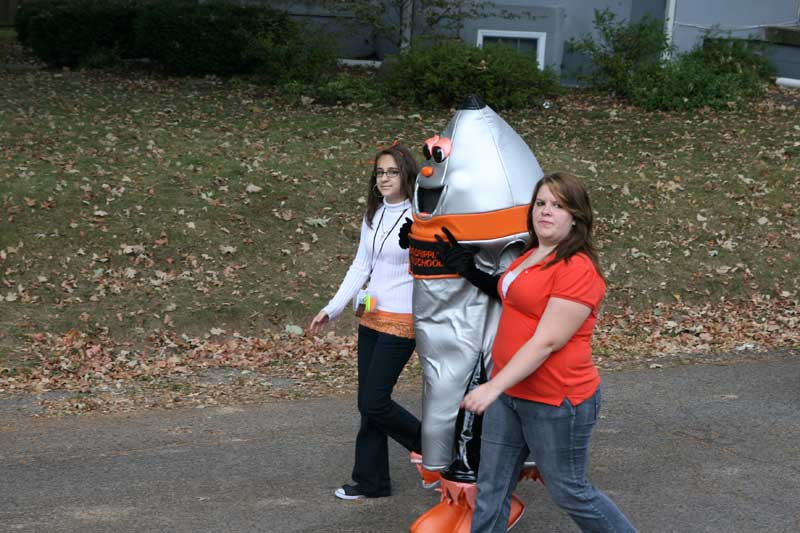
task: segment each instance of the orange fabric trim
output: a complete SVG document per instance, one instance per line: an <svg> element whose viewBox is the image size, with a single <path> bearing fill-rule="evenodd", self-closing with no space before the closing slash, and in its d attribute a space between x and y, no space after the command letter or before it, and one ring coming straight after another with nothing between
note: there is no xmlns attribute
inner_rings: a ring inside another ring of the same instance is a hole
<svg viewBox="0 0 800 533"><path fill-rule="evenodd" d="M360 319L359 323L364 326L380 332L411 339L415 338L414 331L413 318L412 314L394 313L378 310L369 312L365 312Z"/></svg>
<svg viewBox="0 0 800 533"><path fill-rule="evenodd" d="M418 279L453 279L461 277L459 274L446 274L424 275L415 275L409 268L409 273L414 277Z"/></svg>
<svg viewBox="0 0 800 533"><path fill-rule="evenodd" d="M527 216L528 204L491 212L470 214L455 214L435 216L427 220L423 220L413 215L414 221L409 238L425 241L436 242L435 235L438 234L446 240L441 228L445 225L459 241L491 240L510 235L527 232Z"/></svg>

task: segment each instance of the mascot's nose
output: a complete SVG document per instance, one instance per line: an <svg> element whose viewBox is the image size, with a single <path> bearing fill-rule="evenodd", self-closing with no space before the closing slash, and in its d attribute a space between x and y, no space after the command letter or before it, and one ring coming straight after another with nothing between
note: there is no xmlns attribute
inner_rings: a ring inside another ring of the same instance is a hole
<svg viewBox="0 0 800 533"><path fill-rule="evenodd" d="M434 169L430 166L423 166L421 170L421 174L425 177L430 177L434 174Z"/></svg>

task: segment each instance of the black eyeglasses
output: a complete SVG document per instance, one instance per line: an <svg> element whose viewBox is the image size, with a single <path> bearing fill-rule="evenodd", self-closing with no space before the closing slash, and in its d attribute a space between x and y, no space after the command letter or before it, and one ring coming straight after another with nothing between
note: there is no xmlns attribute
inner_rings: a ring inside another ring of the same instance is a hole
<svg viewBox="0 0 800 533"><path fill-rule="evenodd" d="M395 178L400 177L401 173L400 169L395 168L391 168L386 170L380 169L375 170L375 177L381 177L385 175L390 178Z"/></svg>

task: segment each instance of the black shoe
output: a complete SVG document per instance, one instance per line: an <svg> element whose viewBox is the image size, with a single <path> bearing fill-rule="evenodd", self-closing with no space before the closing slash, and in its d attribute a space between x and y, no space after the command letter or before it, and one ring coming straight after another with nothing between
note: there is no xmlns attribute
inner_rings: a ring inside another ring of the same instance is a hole
<svg viewBox="0 0 800 533"><path fill-rule="evenodd" d="M357 485L346 484L339 488L335 492L335 496L340 499L347 500L353 500L364 499L368 497L367 495L363 493L359 490Z"/></svg>

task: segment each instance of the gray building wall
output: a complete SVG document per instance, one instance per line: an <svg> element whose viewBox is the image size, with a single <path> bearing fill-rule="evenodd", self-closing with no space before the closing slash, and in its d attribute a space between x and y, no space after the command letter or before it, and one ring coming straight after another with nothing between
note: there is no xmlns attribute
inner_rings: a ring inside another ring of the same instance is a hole
<svg viewBox="0 0 800 533"><path fill-rule="evenodd" d="M766 56L776 65L777 71L777 76L796 79L800 79L800 47L796 46L790 46L778 44L770 44L767 49Z"/></svg>
<svg viewBox="0 0 800 533"><path fill-rule="evenodd" d="M574 82L577 74L591 68L588 58L570 53L567 48L569 40L595 34L592 24L595 10L610 9L618 19L636 21L647 15L663 21L668 0L501 0L496 3L497 8L521 15L513 20L495 17L466 21L459 36L466 42L476 44L479 29L546 32L545 65L556 70L567 83ZM687 52L700 43L707 30L716 27L721 34L737 38L764 38L766 26L800 24L800 0L675 0L675 15L672 30L672 41L678 52ZM330 12L301 0L239 0L266 3L275 8L283 9L321 32L331 33L337 43L341 57L360 59L380 59L397 51L391 40L379 35L373 35L371 29L350 18L350 23L343 27L340 19ZM777 64L779 76L800 77L800 47L777 43L769 46L769 57ZM400 27L395 14L386 12L387 20ZM415 22L415 33L423 33L421 16Z"/></svg>
<svg viewBox="0 0 800 533"><path fill-rule="evenodd" d="M751 38L759 40L766 40L766 28L772 26L789 26L800 27L800 2L796 0L705 0L701 2L693 0L677 0L672 42L678 52L686 52L701 43L704 36L708 30L714 28L717 33L735 38ZM767 57L776 65L778 77L800 78L800 46L772 42L767 45Z"/></svg>
<svg viewBox="0 0 800 533"><path fill-rule="evenodd" d="M587 34L594 34L593 22L595 10L609 9L621 20L638 20L646 15L663 20L665 0L506 0L495 5L500 9L519 14L530 13L533 17L525 16L516 19L488 18L466 22L460 38L469 43L477 43L478 29L542 32L546 33L545 65L559 72L566 80L571 80L576 72L589 64L587 59L567 52L567 43L572 39L577 39Z"/></svg>
<svg viewBox="0 0 800 533"><path fill-rule="evenodd" d="M631 16L631 20L640 20L643 16L648 15L652 18L658 19L660 20L664 18L666 4L666 0L655 0L653 1L637 0L632 1Z"/></svg>
<svg viewBox="0 0 800 533"><path fill-rule="evenodd" d="M547 33L545 57L545 65L559 72L563 80L569 84L574 84L578 74L591 68L587 57L569 52L567 43L573 39L578 39L586 35L596 35L593 25L595 11L608 9L620 20L636 21L647 15L657 19L663 19L665 0L515 0L508 0L497 6L508 10L532 11L536 18L532 19L523 18L514 20L490 19L469 22L461 36L466 42L475 42L478 29L491 29L537 31Z"/></svg>
<svg viewBox="0 0 800 533"><path fill-rule="evenodd" d="M764 26L798 24L798 0L676 0L676 9L673 36L673 43L678 51L688 51L700 43L706 30L716 25L723 34L730 32L731 37L742 38L752 37L761 38L764 34Z"/></svg>
<svg viewBox="0 0 800 533"><path fill-rule="evenodd" d="M478 29L526 31L546 33L545 65L560 72L563 66L571 67L571 61L565 62L566 44L570 38L577 38L584 34L592 32L592 22L595 9L610 8L618 17L628 19L631 15L632 0L539 0L534 2L522 0L508 0L503 3L498 3L496 7L515 13L530 12L534 17L523 16L517 19L486 18L467 22L461 35L462 39L469 43L476 43Z"/></svg>
<svg viewBox="0 0 800 533"><path fill-rule="evenodd" d="M339 10L335 12L321 7L310 2L287 0L247 0L251 2L261 2L274 9L283 10L290 14L293 18L306 25L316 34L326 36L331 38L333 45L337 47L340 57L352 59L381 59L387 54L396 52L387 39L374 35L371 28L366 25L360 23L349 13ZM391 13L386 15L391 18Z"/></svg>
<svg viewBox="0 0 800 533"><path fill-rule="evenodd" d="M566 51L566 42L572 38L577 38L593 32L592 22L595 10L609 9L621 19L636 20L647 14L657 18L663 18L665 0L503 0L496 2L497 9L523 15L514 19L494 17L466 21L460 36L466 42L476 44L478 29L547 32L545 56L545 64L559 72L563 64L569 70L586 62L581 58L572 57ZM352 58L381 58L397 51L388 39L371 35L370 29L353 23L344 29L338 24L332 13L307 2L287 0L272 0L265 2L275 8L287 10L291 15L317 28L334 33L343 57ZM422 31L421 22L418 16L414 29ZM387 17L391 17L393 13L387 13ZM524 15L529 12L533 17Z"/></svg>

